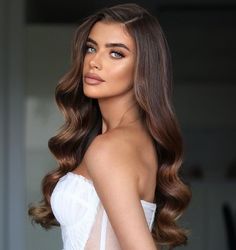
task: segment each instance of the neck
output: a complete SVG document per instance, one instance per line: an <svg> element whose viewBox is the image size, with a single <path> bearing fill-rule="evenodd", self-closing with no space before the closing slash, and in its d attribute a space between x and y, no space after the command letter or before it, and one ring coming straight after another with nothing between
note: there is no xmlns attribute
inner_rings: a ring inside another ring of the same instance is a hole
<svg viewBox="0 0 236 250"><path fill-rule="evenodd" d="M102 133L104 133L110 130L118 127L125 126L135 121L139 120L139 116L138 107L135 101L131 101L131 97L126 99L123 97L121 98L115 97L111 98L106 98L98 99L98 102L102 116Z"/></svg>

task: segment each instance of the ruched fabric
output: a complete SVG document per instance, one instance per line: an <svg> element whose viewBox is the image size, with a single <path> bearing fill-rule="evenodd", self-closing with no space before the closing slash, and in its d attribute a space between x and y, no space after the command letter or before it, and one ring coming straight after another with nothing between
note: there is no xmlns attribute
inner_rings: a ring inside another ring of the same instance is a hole
<svg viewBox="0 0 236 250"><path fill-rule="evenodd" d="M106 212L97 194L92 181L81 175L69 172L67 174L60 178L51 195L51 205L54 216L60 224L63 244L63 250L120 250L121 248L107 216ZM156 210L156 204L142 200L140 200L142 205L149 229L152 230L153 223Z"/></svg>

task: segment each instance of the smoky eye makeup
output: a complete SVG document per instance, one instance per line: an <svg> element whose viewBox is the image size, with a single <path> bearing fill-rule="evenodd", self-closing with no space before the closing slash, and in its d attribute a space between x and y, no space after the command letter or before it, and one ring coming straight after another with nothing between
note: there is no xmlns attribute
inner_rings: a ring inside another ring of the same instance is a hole
<svg viewBox="0 0 236 250"><path fill-rule="evenodd" d="M116 50L112 50L110 53L112 57L116 59L120 59L124 57L125 57L123 53L120 51Z"/></svg>
<svg viewBox="0 0 236 250"><path fill-rule="evenodd" d="M85 47L85 51L91 53L96 50L94 45L88 42L89 43L86 43Z"/></svg>
<svg viewBox="0 0 236 250"><path fill-rule="evenodd" d="M123 53L121 50L114 48L116 47L115 44L112 44L113 46L106 45L106 48L109 49L110 49L108 53L109 53L113 60L114 59L121 59L125 57L124 51ZM97 45L95 41L93 43L93 40L89 38L87 42L85 48L86 46L86 53L92 53L96 51L96 47ZM119 47L118 45L117 47Z"/></svg>

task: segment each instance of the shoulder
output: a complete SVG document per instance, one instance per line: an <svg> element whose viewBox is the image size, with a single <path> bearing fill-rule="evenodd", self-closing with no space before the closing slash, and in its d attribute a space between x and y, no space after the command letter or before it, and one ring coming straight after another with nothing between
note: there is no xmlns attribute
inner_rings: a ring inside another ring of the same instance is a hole
<svg viewBox="0 0 236 250"><path fill-rule="evenodd" d="M125 161L127 157L130 158L136 154L136 150L135 146L130 139L124 132L124 131L118 129L113 131L112 131L105 134L98 135L93 141L90 145L85 155L85 161L90 165L94 163L100 163L100 161L121 160Z"/></svg>
<svg viewBox="0 0 236 250"><path fill-rule="evenodd" d="M124 131L118 129L113 131L103 134L97 136L93 141L89 147L84 157L84 160L87 167L88 171L92 178L98 176L103 180L103 175L110 175L110 178L114 179L116 175L117 176L124 175L122 177L137 179L138 178L138 174L135 167L137 163L137 154L136 149L129 137L127 137Z"/></svg>
<svg viewBox="0 0 236 250"><path fill-rule="evenodd" d="M118 240L121 245L122 249L155 249L154 245L146 220L140 200L138 188L138 174L135 167L136 152L133 143L120 131L115 131L113 132L97 136L89 147L85 155L84 160L95 187L96 191L107 214Z"/></svg>

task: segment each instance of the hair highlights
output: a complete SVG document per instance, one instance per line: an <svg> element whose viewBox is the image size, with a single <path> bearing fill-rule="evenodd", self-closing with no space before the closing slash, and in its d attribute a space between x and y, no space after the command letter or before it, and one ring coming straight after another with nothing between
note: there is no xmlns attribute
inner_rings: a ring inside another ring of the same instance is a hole
<svg viewBox="0 0 236 250"><path fill-rule="evenodd" d="M179 172L183 158L183 150L181 134L172 103L172 75L170 55L168 45L163 32L156 18L149 14L146 10L135 4L123 4L103 9L85 19L83 23L79 26L75 35L72 54L73 63L69 72L65 75L56 88L55 98L58 106L65 118L65 122L58 134L49 140L48 145L58 164L58 168L47 174L42 181L42 188L43 198L38 206L32 206L29 211L33 221L40 224L45 228L49 228L53 225L58 225L52 212L50 204L50 196L59 178L79 165L89 145L96 136L101 133L102 123L100 110L96 99L90 99L83 94L82 85L82 69L86 43L90 30L97 21L116 22L123 23L135 41L137 50L137 56L134 80L134 91L138 105L146 126L155 143L158 156L158 170L155 200L158 209L154 221L152 234L157 245L166 245L170 248L187 243L187 231L177 225L177 221L189 203L191 196L191 192L188 186L180 179Z"/></svg>

